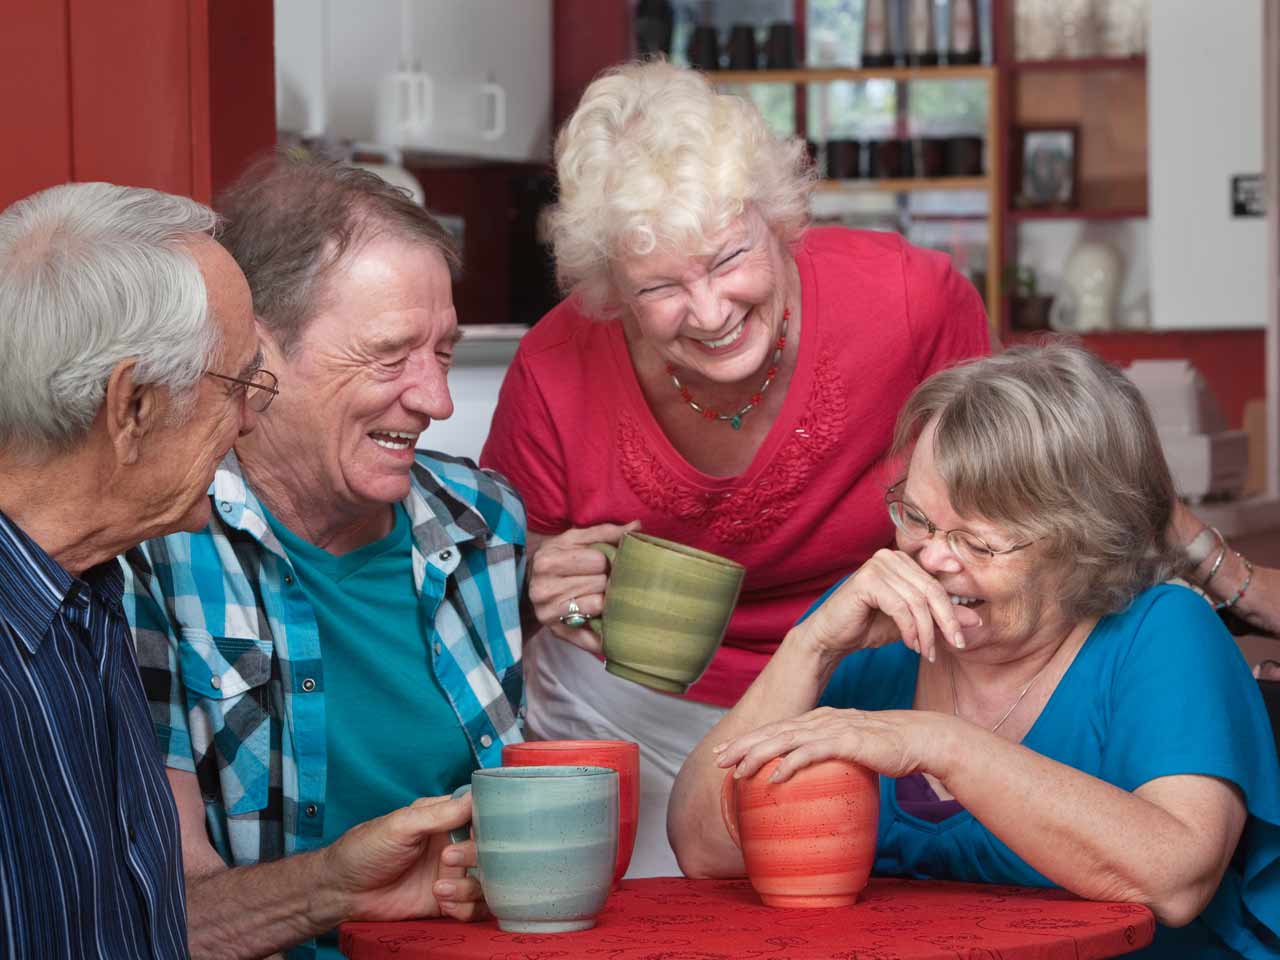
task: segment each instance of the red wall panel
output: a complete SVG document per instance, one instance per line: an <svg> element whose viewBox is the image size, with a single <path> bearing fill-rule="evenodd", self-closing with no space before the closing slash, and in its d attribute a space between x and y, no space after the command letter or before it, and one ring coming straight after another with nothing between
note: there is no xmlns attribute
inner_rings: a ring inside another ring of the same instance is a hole
<svg viewBox="0 0 1280 960"><path fill-rule="evenodd" d="M103 180L126 185L145 186L191 196L194 185L191 98L191 55L192 3L169 0L133 0L105 3L100 0L70 0L71 115L74 156L72 175L77 181Z"/></svg>
<svg viewBox="0 0 1280 960"><path fill-rule="evenodd" d="M72 147L69 112L68 41L67 0L0 0L0 210L29 193L70 180Z"/></svg>

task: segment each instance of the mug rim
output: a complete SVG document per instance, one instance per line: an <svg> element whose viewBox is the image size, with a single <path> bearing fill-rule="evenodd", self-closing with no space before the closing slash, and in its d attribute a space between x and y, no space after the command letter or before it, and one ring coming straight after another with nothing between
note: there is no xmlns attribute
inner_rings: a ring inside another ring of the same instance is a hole
<svg viewBox="0 0 1280 960"><path fill-rule="evenodd" d="M478 769L472 772L472 779L479 777L506 780L545 780L564 781L588 779L603 776L619 777L617 771L611 768L590 764L564 764L562 765L515 765Z"/></svg>
<svg viewBox="0 0 1280 960"><path fill-rule="evenodd" d="M562 751L586 749L603 747L608 748L616 747L629 751L634 748L638 752L638 742L626 740L565 739L524 741L505 745L503 750L527 748L549 751ZM582 766L599 766L595 764L585 764Z"/></svg>
<svg viewBox="0 0 1280 960"><path fill-rule="evenodd" d="M639 531L628 531L623 539L634 538L650 546L666 549L692 560L697 560L717 567L741 571L745 571L745 566L738 562L682 543Z"/></svg>

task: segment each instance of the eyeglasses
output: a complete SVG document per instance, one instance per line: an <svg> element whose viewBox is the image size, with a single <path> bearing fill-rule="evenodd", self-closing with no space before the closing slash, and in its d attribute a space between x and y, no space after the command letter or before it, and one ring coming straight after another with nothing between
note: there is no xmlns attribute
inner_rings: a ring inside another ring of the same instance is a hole
<svg viewBox="0 0 1280 960"><path fill-rule="evenodd" d="M241 379L213 372L206 372L206 376L212 377L238 385L241 389L241 394L250 408L259 413L264 412L278 394L278 379L272 372L262 369L253 374L251 379Z"/></svg>
<svg viewBox="0 0 1280 960"><path fill-rule="evenodd" d="M902 499L897 492L905 482L905 478L890 486L886 494L886 503L890 517L896 528L909 540L921 540L930 538L937 533L943 534L950 549L965 564L980 565L990 562L994 557L1015 552L1026 548L1038 541L1034 540L1003 549L994 549L977 535L965 530L940 530L918 508Z"/></svg>

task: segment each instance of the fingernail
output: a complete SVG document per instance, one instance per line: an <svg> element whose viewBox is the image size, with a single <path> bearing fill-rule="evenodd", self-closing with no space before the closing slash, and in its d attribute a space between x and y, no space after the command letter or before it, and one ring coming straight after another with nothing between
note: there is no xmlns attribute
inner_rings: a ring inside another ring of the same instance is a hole
<svg viewBox="0 0 1280 960"><path fill-rule="evenodd" d="M716 759L716 766L723 768L729 766L731 762L727 756L721 756Z"/></svg>
<svg viewBox="0 0 1280 960"><path fill-rule="evenodd" d="M965 645L965 641L962 632L957 631L953 637L954 646L959 649L964 649Z"/></svg>
<svg viewBox="0 0 1280 960"><path fill-rule="evenodd" d="M776 769L770 773L769 780L771 782L777 782L780 778L780 770Z"/></svg>
<svg viewBox="0 0 1280 960"><path fill-rule="evenodd" d="M456 892L456 885L448 881L437 881L434 891L437 897L448 898L453 896Z"/></svg>
<svg viewBox="0 0 1280 960"><path fill-rule="evenodd" d="M450 850L442 854L442 861L448 865L453 866L460 865L463 859L462 854L454 850Z"/></svg>
<svg viewBox="0 0 1280 960"><path fill-rule="evenodd" d="M714 746L712 752L718 754L724 751L727 747L728 743L721 743Z"/></svg>
<svg viewBox="0 0 1280 960"><path fill-rule="evenodd" d="M929 652L928 657L929 662L932 663L936 661L936 651L931 649Z"/></svg>

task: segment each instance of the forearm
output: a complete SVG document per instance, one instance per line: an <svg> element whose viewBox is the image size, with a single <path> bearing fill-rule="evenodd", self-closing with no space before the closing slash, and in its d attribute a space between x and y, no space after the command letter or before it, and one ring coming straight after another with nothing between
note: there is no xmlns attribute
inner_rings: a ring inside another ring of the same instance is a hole
<svg viewBox="0 0 1280 960"><path fill-rule="evenodd" d="M791 630L767 665L732 710L727 713L687 757L674 784L668 810L668 835L683 872L690 877L740 876L745 872L741 854L724 828L720 813L720 793L725 770L717 766L713 747L771 722L790 718L814 708L840 658L825 656L806 640L803 624Z"/></svg>
<svg viewBox="0 0 1280 960"><path fill-rule="evenodd" d="M1095 900L1145 903L1163 924L1183 925L1199 914L1216 889L1238 835L1224 837L1217 853L1196 824L1182 821L1160 805L984 731L964 729L945 736L949 770L940 779L965 808L1031 866L1058 885L1082 897Z"/></svg>
<svg viewBox="0 0 1280 960"><path fill-rule="evenodd" d="M187 877L188 931L192 960L245 960L267 956L319 935L345 919L349 912L344 900L327 881L329 872L324 868L325 851L301 853L273 862Z"/></svg>

